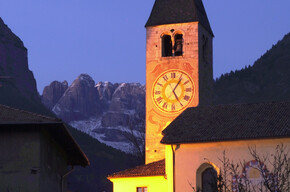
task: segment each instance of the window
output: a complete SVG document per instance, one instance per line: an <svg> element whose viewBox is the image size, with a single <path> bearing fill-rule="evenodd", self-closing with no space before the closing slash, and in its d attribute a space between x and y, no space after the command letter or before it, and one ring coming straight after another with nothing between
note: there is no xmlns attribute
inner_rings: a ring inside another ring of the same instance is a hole
<svg viewBox="0 0 290 192"><path fill-rule="evenodd" d="M210 163L204 163L197 169L196 176L196 187L197 191L206 192L216 192L217 190L217 176L219 171L214 164Z"/></svg>
<svg viewBox="0 0 290 192"><path fill-rule="evenodd" d="M137 192L147 192L147 187L137 187Z"/></svg>
<svg viewBox="0 0 290 192"><path fill-rule="evenodd" d="M163 35L162 40L162 57L167 57L172 56L172 45L171 36L169 35Z"/></svg>
<svg viewBox="0 0 290 192"><path fill-rule="evenodd" d="M217 190L217 172L212 168L207 168L204 172L203 170L202 177L202 192L216 192Z"/></svg>
<svg viewBox="0 0 290 192"><path fill-rule="evenodd" d="M181 34L176 34L174 38L175 39L174 48L174 56L182 56L183 54L183 35Z"/></svg>

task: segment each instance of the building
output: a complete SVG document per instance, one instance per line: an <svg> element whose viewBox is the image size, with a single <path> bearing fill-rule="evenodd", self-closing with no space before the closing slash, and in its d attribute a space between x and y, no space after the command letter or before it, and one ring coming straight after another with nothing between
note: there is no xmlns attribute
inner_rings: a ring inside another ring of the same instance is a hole
<svg viewBox="0 0 290 192"><path fill-rule="evenodd" d="M79 165L84 167L89 165L89 160L71 135L62 121L57 119L40 115L6 106L0 105L0 149L1 153L0 158L0 191L11 191L36 192L40 191L47 192L61 192L66 191L66 176L72 172L74 166Z"/></svg>
<svg viewBox="0 0 290 192"><path fill-rule="evenodd" d="M213 86L213 58L212 41L214 36L203 5L202 0L156 0L150 16L146 24L146 123L146 156L145 165L112 174L108 177L113 183L115 192L190 192L194 190L210 192L215 190L210 189L211 182L208 178L209 174L217 176L220 172L221 163L219 159L223 157L223 151L226 151L229 159L246 161L251 165L255 163L249 153L249 147L255 147L261 154L273 152L278 144L290 145L290 108L289 102L277 103L213 106L212 102ZM255 170L247 168L250 173L259 179Z"/></svg>

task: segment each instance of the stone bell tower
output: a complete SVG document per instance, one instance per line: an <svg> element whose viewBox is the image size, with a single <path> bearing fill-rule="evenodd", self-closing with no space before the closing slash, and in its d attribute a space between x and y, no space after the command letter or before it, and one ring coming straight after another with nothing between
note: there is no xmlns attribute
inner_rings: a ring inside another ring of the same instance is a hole
<svg viewBox="0 0 290 192"><path fill-rule="evenodd" d="M160 143L163 129L184 110L189 107L211 104L213 91L212 85L213 81L213 57L212 44L213 34L203 5L202 0L156 0L150 16L145 26L147 34L146 37L146 143L145 147L146 155L146 164L152 162L160 160L165 158L165 147Z"/></svg>

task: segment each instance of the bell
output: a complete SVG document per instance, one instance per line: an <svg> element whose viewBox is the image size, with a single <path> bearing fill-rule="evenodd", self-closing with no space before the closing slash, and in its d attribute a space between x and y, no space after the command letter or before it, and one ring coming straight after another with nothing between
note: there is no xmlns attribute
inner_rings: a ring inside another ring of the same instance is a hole
<svg viewBox="0 0 290 192"><path fill-rule="evenodd" d="M181 39L176 39L175 44L175 55L178 56L182 55L183 49L182 51L183 47L183 40Z"/></svg>

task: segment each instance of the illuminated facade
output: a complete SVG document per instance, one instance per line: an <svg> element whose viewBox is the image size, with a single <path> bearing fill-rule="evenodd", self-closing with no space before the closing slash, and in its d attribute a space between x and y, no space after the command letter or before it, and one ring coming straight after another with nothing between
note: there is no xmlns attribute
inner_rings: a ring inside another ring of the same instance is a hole
<svg viewBox="0 0 290 192"><path fill-rule="evenodd" d="M143 190L154 191L172 191L173 187L173 182L172 157L166 153L166 146L161 144L162 132L165 128L169 124L188 107L196 107L202 105L207 105L212 103L212 80L213 76L212 67L212 44L213 34L205 11L201 0L156 0L150 16L146 24L146 111L146 133L145 154L146 158L144 166L151 165L155 166L156 163L166 159L164 164L162 173L158 172L157 174L153 171L149 174L139 173L143 171L137 168L131 169L135 174L130 173L126 171L108 176L114 185L114 192L129 191L135 191L145 186L149 187Z"/></svg>
<svg viewBox="0 0 290 192"><path fill-rule="evenodd" d="M225 151L229 152L228 158L238 162L242 160L250 163L254 161L248 151L248 147L255 147L262 154L268 154L274 151L276 146L282 143L288 146L290 142L290 130L286 129L290 126L290 103L259 104L216 106L212 106L213 82L213 55L212 46L213 34L203 4L201 0L156 0L150 16L146 24L146 124L145 165L123 171L113 174L108 177L113 183L115 192L192 192L193 188L197 191L211 192L217 190L211 189L211 184L208 178L213 175L217 178L222 166L220 159ZM248 169L249 175L259 181L259 179L255 170Z"/></svg>
<svg viewBox="0 0 290 192"><path fill-rule="evenodd" d="M162 130L183 111L188 107L195 107L199 105L211 104L212 96L212 42L213 34L201 1L184 0L180 1L172 1L157 0L154 5L153 9L146 25L146 121L146 163L157 161L165 158L165 146L159 143L162 138ZM187 5L186 10L184 5Z"/></svg>

